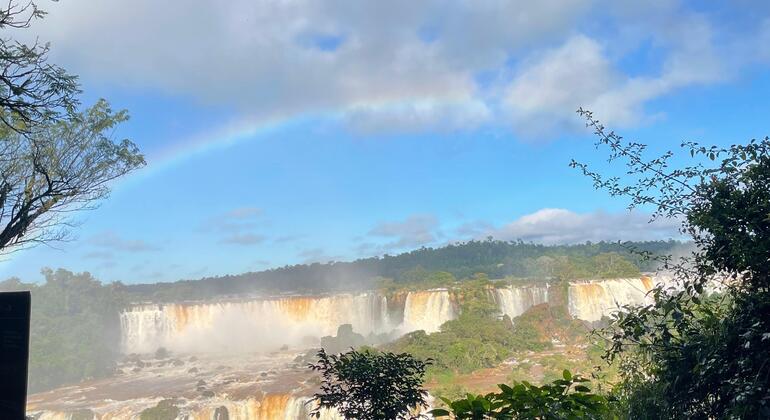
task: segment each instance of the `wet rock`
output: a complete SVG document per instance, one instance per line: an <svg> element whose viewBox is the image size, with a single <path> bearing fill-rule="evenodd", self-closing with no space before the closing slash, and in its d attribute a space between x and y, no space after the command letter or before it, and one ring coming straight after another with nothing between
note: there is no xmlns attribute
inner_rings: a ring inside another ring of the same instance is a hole
<svg viewBox="0 0 770 420"><path fill-rule="evenodd" d="M187 370L188 373L198 373L199 371L200 370L196 367L193 367Z"/></svg>
<svg viewBox="0 0 770 420"><path fill-rule="evenodd" d="M184 362L182 360L178 359L173 359L171 363L173 364L171 365L178 367L184 365Z"/></svg>
<svg viewBox="0 0 770 420"><path fill-rule="evenodd" d="M206 390L201 393L201 395L204 397L211 398L215 396L215 394L213 391L209 390Z"/></svg>
<svg viewBox="0 0 770 420"><path fill-rule="evenodd" d="M96 418L95 414L92 410L88 409L78 409L70 414L69 420L93 420Z"/></svg>
<svg viewBox="0 0 770 420"><path fill-rule="evenodd" d="M226 407L225 406L221 406L216 408L213 414L212 420L229 420L229 413Z"/></svg>
<svg viewBox="0 0 770 420"><path fill-rule="evenodd" d="M162 400L154 407L143 410L140 415L140 419L167 420L174 420L179 416L180 412L179 408L176 405L176 401L172 400Z"/></svg>
<svg viewBox="0 0 770 420"><path fill-rule="evenodd" d="M164 359L168 357L169 357L169 351L164 347L160 347L156 350L155 354L155 358L158 359Z"/></svg>
<svg viewBox="0 0 770 420"><path fill-rule="evenodd" d="M196 385L199 386L205 386L206 384L206 382L202 379L198 381Z"/></svg>

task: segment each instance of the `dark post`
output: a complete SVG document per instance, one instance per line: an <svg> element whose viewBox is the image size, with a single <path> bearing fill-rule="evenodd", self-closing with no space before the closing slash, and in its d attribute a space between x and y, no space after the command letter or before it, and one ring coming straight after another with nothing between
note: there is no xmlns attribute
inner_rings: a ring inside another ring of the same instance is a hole
<svg viewBox="0 0 770 420"><path fill-rule="evenodd" d="M29 346L31 295L29 291L22 291L18 292L0 292L0 419L24 419L26 407L27 381Z"/></svg>

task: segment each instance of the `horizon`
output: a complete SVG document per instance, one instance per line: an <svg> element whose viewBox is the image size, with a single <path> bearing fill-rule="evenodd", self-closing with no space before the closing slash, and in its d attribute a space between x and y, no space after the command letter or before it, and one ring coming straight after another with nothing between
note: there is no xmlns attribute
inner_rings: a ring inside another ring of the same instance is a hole
<svg viewBox="0 0 770 420"><path fill-rule="evenodd" d="M386 258L396 258L424 250L432 250L437 251L452 246L461 247L474 241L479 242L489 242L490 238L483 240L472 239L467 241L441 245L434 247L422 247L404 251L394 254L375 255L347 260L339 260L322 262L300 263L271 267L259 270L234 273L219 273L208 276L196 278L181 278L173 280L143 283L128 283L118 280L107 282L94 276L93 278L103 284L121 283L126 286L147 286L164 284L168 285L183 282L217 281L229 277L236 277L261 274L269 272L294 269L298 267L310 267L316 265L329 267L338 264L353 265L359 262L371 260L382 260ZM578 243L546 245L513 240L505 241L491 238L491 242L496 242L521 245L541 246L545 248L570 247L577 247L604 244L625 246L631 244L639 244L660 243L673 244L674 247L691 244L691 241L676 239L645 241L607 242L608 241L593 242L589 241ZM378 274L369 273L357 280L370 280L375 277L379 277ZM655 274L658 270L641 270L640 275ZM505 275L505 276L490 278L490 280L513 278L517 276ZM61 269L71 271L63 267L56 268L45 267L54 271ZM75 274L93 274L89 272L71 272ZM419 264L412 269L424 268ZM590 280L588 277L574 280ZM258 283L254 291L260 291ZM326 291L330 293L335 293L340 291ZM40 280L31 283L39 284ZM426 273L433 272L426 269ZM458 277L458 281L464 280ZM24 279L18 279L25 283ZM283 292L292 290L284 290Z"/></svg>
<svg viewBox="0 0 770 420"><path fill-rule="evenodd" d="M345 260L333 260L322 262L305 262L269 267L257 270L229 273L214 273L210 275L196 278L180 278L168 280L144 283L138 282L126 282L119 280L104 281L88 271L78 272L62 267L42 267L40 271L40 278L31 280L13 276L0 280L0 282L17 279L23 283L32 284L40 284L45 280L43 271L49 269L54 271L62 269L75 274L89 274L96 280L103 284L111 284L118 283L128 286L141 286L157 284L171 284L181 282L196 282L206 280L218 280L224 277L235 277L281 270L290 270L297 267L318 265L327 266L338 264L354 264L361 261L372 260L381 260L387 258L397 258L404 255L425 250L440 250L451 246L460 247L471 242L498 242L510 244L541 246L545 248L589 246L599 244L618 244L622 246L629 244L650 243L672 243L676 246L690 244L692 241L671 238L667 239L640 241L627 241L623 242L603 241L594 242L590 241L562 244L540 244L532 242L525 242L518 240L500 240L489 237L482 240L474 239L443 244L436 246L423 246L409 250L404 250L397 253L366 256L361 256ZM642 275L648 274L654 271L641 271ZM414 268L422 267L419 265Z"/></svg>
<svg viewBox="0 0 770 420"><path fill-rule="evenodd" d="M679 239L674 219L648 224L649 208L628 212L624 203L594 189L591 181L567 166L573 158L622 175L622 169L606 164L593 147L594 137L575 113L580 106L592 110L606 126L661 153L688 139L723 146L770 134L762 122L770 107L761 97L770 83L769 61L762 40L770 36L770 7L745 8L672 1L641 5L578 1L563 5L494 6L469 9L462 5L396 3L386 10L379 7L314 6L304 2L274 4L264 10L239 3L180 9L145 1L130 5L120 2L91 3L72 1L44 5L49 14L24 33L51 42L51 61L80 76L84 107L105 96L115 109L127 109L132 117L113 134L137 142L149 165L113 185L112 196L96 210L79 214L74 239L4 256L0 277L39 281L43 266L88 273L105 282L147 283L262 270L294 264L347 260L491 236L550 244L592 241ZM141 15L142 31L131 30Z"/></svg>

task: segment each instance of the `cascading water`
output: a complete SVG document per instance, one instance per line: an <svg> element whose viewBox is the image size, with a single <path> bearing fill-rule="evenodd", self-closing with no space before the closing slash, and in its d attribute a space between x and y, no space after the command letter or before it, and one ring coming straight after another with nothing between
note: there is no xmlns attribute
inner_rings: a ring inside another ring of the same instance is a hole
<svg viewBox="0 0 770 420"><path fill-rule="evenodd" d="M456 313L449 291L441 289L424 291L410 292L407 296L405 302L403 323L401 329L404 332L423 330L429 333L437 331L444 322L455 319Z"/></svg>
<svg viewBox="0 0 770 420"><path fill-rule="evenodd" d="M288 394L272 394L264 396L260 399L252 398L236 401L215 398L205 402L193 402L181 408L176 419L201 420L308 420L315 417L310 416L311 401L309 397L299 397ZM138 407L134 410L123 408L113 411L94 410L94 418L100 420L117 420L138 419L144 407ZM82 418L73 412L45 411L34 415L39 420L72 420ZM335 409L321 409L319 420L342 420L342 417Z"/></svg>
<svg viewBox="0 0 770 420"><path fill-rule="evenodd" d="M386 297L376 293L344 294L314 297L298 296L222 302L137 305L121 313L122 349L124 353L148 353L162 347L175 351L271 351L283 346L307 346L309 339L335 334L340 324L352 324L354 331L361 334L389 332L396 329L404 333L420 329L430 332L437 331L440 325L456 316L448 290L429 290L408 293L404 302L403 321L391 318Z"/></svg>
<svg viewBox="0 0 770 420"><path fill-rule="evenodd" d="M99 420L138 418L140 412L157 404L161 395L181 401L180 418L220 420L226 411L229 420L250 419L272 419L295 420L308 418L306 402L312 390L303 367L296 363L294 351L271 352L284 344L302 346L305 335L315 337L314 346L320 336L334 334L340 324L350 323L358 333L398 331L402 333L416 330L437 331L443 323L456 317L457 312L452 292L444 289L400 293L389 302L386 297L375 292L308 297L298 296L215 302L135 305L121 314L123 348L125 352L152 352L162 345L178 354L173 362L148 356L141 359L150 362L139 370L129 357L116 376L82 387L62 388L55 393L31 395L30 412L43 416L38 419L70 420L74 409L92 409ZM568 300L570 314L580 319L595 321L617 309L618 305L647 302L646 292L661 279L644 278L570 282ZM546 284L489 290L502 313L515 318L531 307L554 298ZM336 420L340 418L336 412L323 412L321 419ZM214 391L214 396L203 395L195 387L204 382L204 389ZM203 352L195 357L183 357L180 352ZM242 352L213 353L209 350L246 350Z"/></svg>
<svg viewBox="0 0 770 420"><path fill-rule="evenodd" d="M495 288L493 297L501 312L511 318L517 317L533 306L548 302L548 284L541 285L515 286L510 286L503 288Z"/></svg>
<svg viewBox="0 0 770 420"><path fill-rule="evenodd" d="M638 278L597 280L582 282L572 282L569 286L569 313L576 318L592 322L598 321L604 316L609 316L624 305L637 305L651 302L651 297L647 295L657 281L650 277L645 276Z"/></svg>
<svg viewBox="0 0 770 420"><path fill-rule="evenodd" d="M390 328L385 297L372 293L363 293L313 297L290 297L207 303L143 305L133 307L121 314L122 348L125 353L151 352L161 346L178 351L255 351L274 350L283 345L300 345L307 336L317 337L334 334L339 325L347 323L352 324L355 331L364 334L386 331Z"/></svg>
<svg viewBox="0 0 770 420"><path fill-rule="evenodd" d="M186 416L191 420L210 420L214 419L243 420L303 420L310 419L310 399L306 397L298 397L287 394L273 394L266 396L259 400L251 398L243 401L219 401L210 403L206 406L189 412ZM322 410L319 419L324 420L341 420L342 418L336 410Z"/></svg>

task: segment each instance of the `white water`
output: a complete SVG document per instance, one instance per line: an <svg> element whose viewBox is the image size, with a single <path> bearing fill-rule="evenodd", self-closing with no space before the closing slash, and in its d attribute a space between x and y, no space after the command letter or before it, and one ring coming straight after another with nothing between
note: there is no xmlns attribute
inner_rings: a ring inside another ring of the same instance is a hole
<svg viewBox="0 0 770 420"><path fill-rule="evenodd" d="M636 278L597 280L582 282L572 282L569 286L569 312L574 317L591 322L600 320L604 316L610 316L625 305L635 305L651 303L652 299L647 293L657 281L649 277Z"/></svg>
<svg viewBox="0 0 770 420"><path fill-rule="evenodd" d="M269 395L260 400L252 399L241 401L230 401L226 400L211 402L205 407L189 411L188 420L214 420L216 407L226 407L229 420L301 420L310 419L309 412L311 408L309 404L309 398L286 395ZM341 415L335 410L322 410L319 419L324 420L342 420ZM184 414L179 416L184 419Z"/></svg>
<svg viewBox="0 0 770 420"><path fill-rule="evenodd" d="M289 395L278 394L265 396L261 399L250 398L245 400L235 401L219 398L212 398L206 401L200 401L186 402L187 406L181 406L177 420L214 420L223 417L217 417L217 410L225 409L229 420L307 420L314 418L309 415L310 408L309 397L297 397ZM139 419L142 411L148 408L148 404L140 404L132 409L129 405L113 411L94 410L96 420L132 420ZM74 416L73 412L49 411L39 412L38 420L72 420ZM323 409L320 413L319 420L342 420L342 416L335 410Z"/></svg>
<svg viewBox="0 0 770 420"><path fill-rule="evenodd" d="M456 317L457 311L450 292L443 289L409 292L403 304L403 318L393 319L388 311L388 300L378 293L343 294L311 297L301 296L232 301L179 304L158 304L134 306L121 314L122 348L125 353L141 353L152 352L162 346L174 351L189 352L210 351L274 351L285 344L296 349L316 345L318 337L335 334L339 325L349 323L359 334L382 333L398 330L403 333L422 329L428 333L438 331L443 323ZM622 305L647 303L651 299L645 295L659 279L635 278L571 282L569 286L569 312L576 318L588 321L596 321L615 312ZM493 297L503 313L513 318L520 315L533 306L549 300L548 285L526 286L494 289Z"/></svg>
<svg viewBox="0 0 770 420"><path fill-rule="evenodd" d="M403 323L391 320L385 297L375 293L345 294L311 297L301 296L207 303L138 305L120 314L123 353L148 353L162 347L181 352L216 351L273 351L284 345L295 347L307 347L320 337L334 334L340 324L352 324L355 332L362 334L389 332L396 329L404 333L420 329L430 332L437 331L440 325L456 316L448 290L410 292L405 299Z"/></svg>
<svg viewBox="0 0 770 420"><path fill-rule="evenodd" d="M511 286L504 288L496 288L494 291L494 298L502 313L512 318L517 317L533 306L548 302L548 284L542 285L520 286Z"/></svg>
<svg viewBox="0 0 770 420"><path fill-rule="evenodd" d="M425 291L410 292L407 296L405 301L403 326L400 329L404 332L423 330L428 333L437 332L443 323L456 317L456 312L448 290L430 290Z"/></svg>
<svg viewBox="0 0 770 420"><path fill-rule="evenodd" d="M300 346L306 338L333 335L340 324L351 323L355 331L364 334L388 330L387 302L384 297L371 293L313 297L291 297L208 303L143 305L131 308L121 314L122 346L124 352L151 352L161 346L177 351L233 351L274 350L283 345Z"/></svg>

